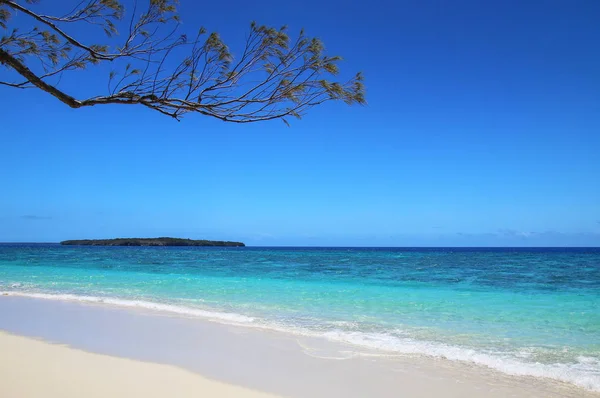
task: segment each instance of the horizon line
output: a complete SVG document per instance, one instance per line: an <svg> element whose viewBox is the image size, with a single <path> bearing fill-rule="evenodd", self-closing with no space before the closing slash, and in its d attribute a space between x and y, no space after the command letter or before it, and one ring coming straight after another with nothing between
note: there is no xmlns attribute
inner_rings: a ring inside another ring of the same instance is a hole
<svg viewBox="0 0 600 398"><path fill-rule="evenodd" d="M445 248L486 249L484 248L505 249L558 249L562 248L566 249L570 248L591 249L600 249L600 246L350 246L302 245L267 245L263 246L259 245L249 245L245 244L246 248L317 248L384 248L407 249L418 249ZM5 241L0 243L0 245L19 244L36 244L40 245L44 244L49 245L53 244L60 245L62 242L46 242L24 241ZM154 247L193 247L191 246L151 246ZM99 245L93 247L125 247L123 246L103 246ZM208 248L212 247L225 248L221 246L202 246ZM71 245L71 247L84 246L90 246L88 245ZM231 249L240 249L245 247L234 247Z"/></svg>

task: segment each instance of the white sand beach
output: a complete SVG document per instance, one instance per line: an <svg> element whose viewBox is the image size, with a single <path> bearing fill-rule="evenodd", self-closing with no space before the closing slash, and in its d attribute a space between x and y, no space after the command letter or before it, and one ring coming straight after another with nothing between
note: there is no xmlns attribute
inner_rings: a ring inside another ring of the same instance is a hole
<svg viewBox="0 0 600 398"><path fill-rule="evenodd" d="M211 322L196 318L184 318L157 312L126 309L105 305L97 305L9 296L0 296L0 364L0 396L20 398L39 397L51 398L76 397L162 397L166 396L255 397L279 396L300 397L437 397L596 397L600 395L568 384L541 378L511 376L489 369L446 360L415 356L389 356L373 351L358 351L353 347L334 344L328 341L257 329Z"/></svg>
<svg viewBox="0 0 600 398"><path fill-rule="evenodd" d="M8 398L35 398L39 397L58 398L142 397L149 398L169 397L223 397L262 398L275 397L272 395L208 379L192 372L169 365L151 363L86 352L61 345L51 344L33 339L0 332L0 396Z"/></svg>

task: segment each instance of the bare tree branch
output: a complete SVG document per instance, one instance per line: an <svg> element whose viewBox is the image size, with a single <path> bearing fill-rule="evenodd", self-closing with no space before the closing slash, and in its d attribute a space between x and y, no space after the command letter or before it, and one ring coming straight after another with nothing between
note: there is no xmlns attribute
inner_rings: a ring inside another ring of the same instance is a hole
<svg viewBox="0 0 600 398"><path fill-rule="evenodd" d="M77 108L81 106L79 102L74 98L66 94L45 82L36 75L28 68L8 53L0 48L0 63L8 66L14 69L18 73L28 80L32 84L44 91L47 92L73 108Z"/></svg>

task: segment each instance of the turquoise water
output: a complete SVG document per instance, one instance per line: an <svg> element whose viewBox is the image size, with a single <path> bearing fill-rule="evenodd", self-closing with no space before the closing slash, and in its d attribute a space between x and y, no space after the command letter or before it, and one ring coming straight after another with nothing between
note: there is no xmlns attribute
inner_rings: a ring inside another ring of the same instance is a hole
<svg viewBox="0 0 600 398"><path fill-rule="evenodd" d="M480 364L512 374L554 378L600 391L600 249L488 249L228 248L64 247L56 245L0 245L0 292L51 299L75 300L154 309L186 315L323 337L389 353L427 355Z"/></svg>

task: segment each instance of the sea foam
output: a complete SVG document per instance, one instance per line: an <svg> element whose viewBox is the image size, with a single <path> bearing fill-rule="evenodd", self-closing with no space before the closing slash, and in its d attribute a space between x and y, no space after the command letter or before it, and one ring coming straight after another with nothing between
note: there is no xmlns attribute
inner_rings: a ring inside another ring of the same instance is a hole
<svg viewBox="0 0 600 398"><path fill-rule="evenodd" d="M11 292L0 292L0 295L8 295L44 299L65 301L89 303L107 304L122 307L137 308L188 316L204 318L214 320L218 320L242 324L254 322L254 318L239 314L213 311L156 302L140 300L131 300L109 297L88 296L69 294L55 294L9 291Z"/></svg>
<svg viewBox="0 0 600 398"><path fill-rule="evenodd" d="M469 362L503 372L510 375L539 377L548 378L573 384L594 391L600 391L600 368L596 360L585 357L579 357L577 363L567 364L560 363L548 364L523 362L514 357L510 357L506 353L482 352L468 348L443 344L442 343L421 341L408 338L401 338L383 333L350 332L337 330L323 333L323 336L333 341L343 342L371 349L381 350L393 353L415 354L455 361Z"/></svg>
<svg viewBox="0 0 600 398"><path fill-rule="evenodd" d="M471 363L490 368L510 375L539 377L552 379L573 384L592 391L600 391L600 364L597 359L583 356L577 358L577 363L566 364L562 363L545 364L520 361L517 355L510 356L506 353L496 352L482 352L469 348L419 340L385 333L350 331L335 329L324 331L273 322L240 314L207 310L149 301L68 294L53 294L32 292L0 291L0 295L5 295L64 301L112 305L122 307L143 309L185 316L197 317L225 323L273 330L311 337L317 337L368 349L373 349L389 353L404 354L414 354L437 358ZM395 333L401 335L402 331Z"/></svg>

